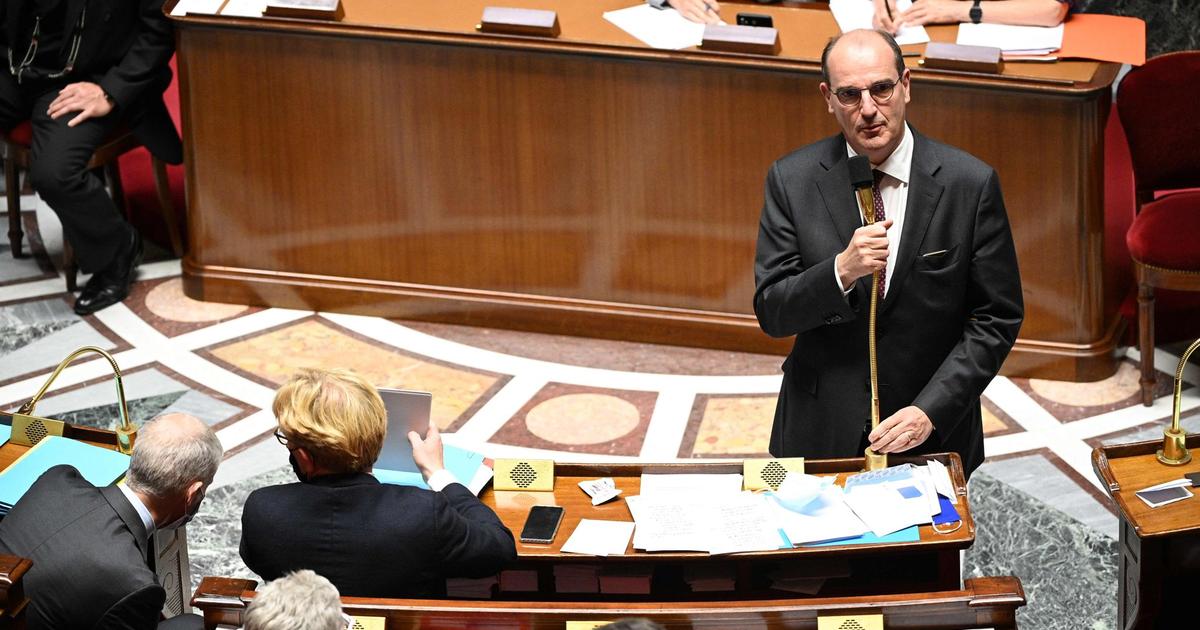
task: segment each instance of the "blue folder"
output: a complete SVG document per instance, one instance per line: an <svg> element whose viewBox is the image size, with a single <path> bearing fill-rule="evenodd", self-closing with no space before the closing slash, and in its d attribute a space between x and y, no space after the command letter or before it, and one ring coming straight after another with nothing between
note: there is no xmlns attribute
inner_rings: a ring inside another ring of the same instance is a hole
<svg viewBox="0 0 1200 630"><path fill-rule="evenodd" d="M53 466L67 464L76 468L84 478L96 486L106 486L122 476L128 468L129 456L117 452L59 436L49 436L42 440L0 474L0 505L13 506L43 473Z"/></svg>
<svg viewBox="0 0 1200 630"><path fill-rule="evenodd" d="M483 460L482 454L451 445L445 445L443 449L444 462L446 469L450 471L460 483L466 486L471 481ZM422 476L419 472L394 471L385 469L375 468L372 473L380 482L398 485L414 486L429 489Z"/></svg>

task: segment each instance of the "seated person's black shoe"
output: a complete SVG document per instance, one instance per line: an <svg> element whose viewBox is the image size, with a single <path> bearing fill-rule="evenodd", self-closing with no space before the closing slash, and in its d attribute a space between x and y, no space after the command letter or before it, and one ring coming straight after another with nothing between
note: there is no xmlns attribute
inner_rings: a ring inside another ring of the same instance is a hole
<svg viewBox="0 0 1200 630"><path fill-rule="evenodd" d="M143 247L140 235L136 229L130 228L130 236L124 248L120 250L108 267L93 274L76 300L74 307L75 314L88 315L124 300L128 295L136 267L141 263L143 252Z"/></svg>

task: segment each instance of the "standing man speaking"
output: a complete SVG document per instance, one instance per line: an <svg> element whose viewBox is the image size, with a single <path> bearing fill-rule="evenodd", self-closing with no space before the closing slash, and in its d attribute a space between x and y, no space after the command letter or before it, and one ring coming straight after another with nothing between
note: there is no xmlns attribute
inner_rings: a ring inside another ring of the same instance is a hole
<svg viewBox="0 0 1200 630"><path fill-rule="evenodd" d="M968 476L984 459L980 396L1013 346L1024 314L1015 250L996 173L976 157L918 134L904 120L910 97L910 76L894 38L881 31L859 30L832 39L823 52L821 93L843 132L805 147L777 160L768 173L756 252L754 309L762 330L774 337L797 336L785 365L770 442L773 456L859 457L867 446L880 453L958 451ZM874 271L881 271L877 331L880 426L871 431L867 315ZM867 156L874 171L874 225L863 225L846 161L857 155Z"/></svg>

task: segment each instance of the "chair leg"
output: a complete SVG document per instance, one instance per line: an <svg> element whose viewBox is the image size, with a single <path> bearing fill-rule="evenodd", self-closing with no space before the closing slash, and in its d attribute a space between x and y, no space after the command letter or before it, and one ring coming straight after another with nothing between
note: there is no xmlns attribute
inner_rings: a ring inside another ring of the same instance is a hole
<svg viewBox="0 0 1200 630"><path fill-rule="evenodd" d="M5 158L4 165L6 186L7 208L9 226L8 235L12 252L14 258L22 258L22 248L23 232L20 205L19 171L13 159Z"/></svg>
<svg viewBox="0 0 1200 630"><path fill-rule="evenodd" d="M168 231L173 253L177 257L182 257L184 252L180 227L178 217L174 208L169 187L169 183L166 164L153 156L151 157L154 173L155 185L158 199Z"/></svg>
<svg viewBox="0 0 1200 630"><path fill-rule="evenodd" d="M1156 384L1156 371L1154 365L1154 298L1153 287L1143 281L1139 281L1138 288L1138 319L1140 362L1141 373L1140 380L1142 403L1146 406L1152 406Z"/></svg>

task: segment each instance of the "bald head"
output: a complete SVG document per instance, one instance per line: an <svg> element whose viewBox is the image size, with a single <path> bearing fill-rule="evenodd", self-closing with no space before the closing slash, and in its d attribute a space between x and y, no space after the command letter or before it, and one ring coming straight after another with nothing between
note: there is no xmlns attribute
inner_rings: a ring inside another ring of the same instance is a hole
<svg viewBox="0 0 1200 630"><path fill-rule="evenodd" d="M170 497L182 494L194 482L199 481L206 485L212 481L223 453L221 445L211 428L195 417L180 413L171 413L159 417L145 424L139 431L134 448L125 482L131 490L158 498Z"/></svg>
<svg viewBox="0 0 1200 630"><path fill-rule="evenodd" d="M859 29L846 32L831 38L824 48L821 59L822 78L825 83L832 85L830 65L858 65L875 62L879 56L890 57L898 75L902 75L905 69L902 52L892 35L882 30ZM837 53L835 58L835 48Z"/></svg>

